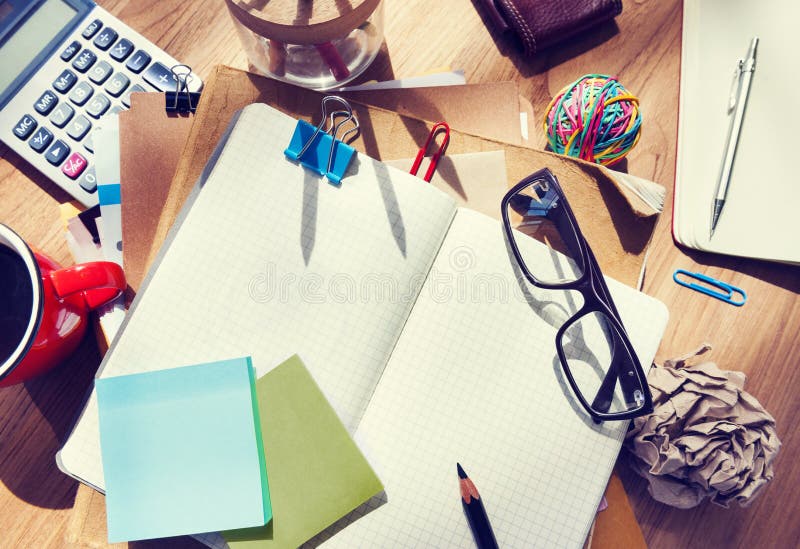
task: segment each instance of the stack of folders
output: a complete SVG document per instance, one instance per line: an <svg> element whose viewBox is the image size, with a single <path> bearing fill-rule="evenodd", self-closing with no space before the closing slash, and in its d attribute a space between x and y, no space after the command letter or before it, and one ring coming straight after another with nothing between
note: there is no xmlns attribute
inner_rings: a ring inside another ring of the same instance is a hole
<svg viewBox="0 0 800 549"><path fill-rule="evenodd" d="M412 176L359 152L338 187L283 156L298 120L266 105L254 103L235 116L137 294L121 332L104 359L95 391L59 456L61 469L89 484L113 489L105 464L102 384L117 377L246 355L252 357L273 520L265 527L197 536L212 547L294 547L318 533L312 544L327 547L465 547L472 543L458 494L454 463L468 455L471 469L481 470L481 488L501 547L582 546L587 536L626 431L625 422L594 423L571 398L556 355L554 313L571 314L579 306L569 293L521 287L497 220L457 206L452 197ZM609 278L608 285L642 364L651 364L668 319L664 304ZM310 410L308 394L286 388L295 380L287 371L298 359L269 370L297 352L334 406L345 428L336 440L321 444L333 429ZM218 459L221 425L198 432L189 464ZM554 261L546 248L531 238L524 251L544 261ZM352 445L347 432L365 449L387 492ZM336 507L323 516L307 503L317 497ZM232 471L208 478L222 483ZM220 405L226 396L208 396ZM319 493L330 482L334 492ZM251 485L262 486L254 473ZM338 500L350 493L347 506Z"/></svg>
<svg viewBox="0 0 800 549"><path fill-rule="evenodd" d="M232 546L297 547L383 491L381 484L298 356L294 356L257 380L249 357L98 379L96 385L103 472L105 483L109 542L118 542L220 531Z"/></svg>
<svg viewBox="0 0 800 549"><path fill-rule="evenodd" d="M800 125L800 111L795 108L780 109L780 97L795 97L800 81L794 68L800 40L795 23L800 14L798 4L789 0L774 0L755 8L748 0L692 0L684 3L679 127L673 219L673 236L678 243L697 250L791 263L800 263L797 214L800 209L800 187L797 183L796 140L794 129ZM715 200L725 201L712 234L711 226ZM757 37L754 55L748 51Z"/></svg>

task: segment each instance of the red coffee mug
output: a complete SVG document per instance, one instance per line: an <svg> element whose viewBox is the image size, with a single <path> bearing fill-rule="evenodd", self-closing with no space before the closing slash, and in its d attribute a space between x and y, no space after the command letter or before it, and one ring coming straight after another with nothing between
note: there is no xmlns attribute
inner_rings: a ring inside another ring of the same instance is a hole
<svg viewBox="0 0 800 549"><path fill-rule="evenodd" d="M0 388L25 381L55 367L75 350L84 336L88 321L88 312L118 297L126 287L124 273L118 264L111 262L91 262L63 268L47 256L31 250L19 235L5 225L0 224Z"/></svg>

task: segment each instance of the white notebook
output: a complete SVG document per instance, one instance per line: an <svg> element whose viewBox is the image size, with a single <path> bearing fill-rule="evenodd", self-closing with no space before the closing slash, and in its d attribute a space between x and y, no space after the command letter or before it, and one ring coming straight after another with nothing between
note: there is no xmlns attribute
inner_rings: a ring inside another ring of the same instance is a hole
<svg viewBox="0 0 800 549"><path fill-rule="evenodd" d="M201 188L177 224L102 364L101 377L249 355L261 375L295 353L300 355L368 456L385 485L388 501L324 542L333 547L466 546L472 539L462 511L455 465L459 460L479 485L501 547L580 546L586 536L622 442L628 422L609 422L596 427L571 395L557 361L554 338L560 323L581 303L579 294L519 286L499 223L476 212L456 208L452 199L419 179L358 154L339 188L284 158L283 153L296 121L263 104L247 106L238 116ZM668 319L662 303L609 279L609 286L643 365L650 365ZM98 438L96 398L93 394L58 458L61 469L100 490L104 485ZM540 245L531 239L529 253L541 252Z"/></svg>
<svg viewBox="0 0 800 549"><path fill-rule="evenodd" d="M765 0L757 3L747 0L688 0L684 3L679 124L673 218L673 234L678 243L700 250L800 264L797 212L800 207L800 187L796 181L796 138L794 129L800 125L800 112L794 104L800 85L796 56L800 43L796 22L800 16L800 5L791 0ZM737 61L744 58L753 37L759 37L756 66L743 120L725 205L714 234L710 236L711 212L730 123L727 107L732 93L732 82Z"/></svg>

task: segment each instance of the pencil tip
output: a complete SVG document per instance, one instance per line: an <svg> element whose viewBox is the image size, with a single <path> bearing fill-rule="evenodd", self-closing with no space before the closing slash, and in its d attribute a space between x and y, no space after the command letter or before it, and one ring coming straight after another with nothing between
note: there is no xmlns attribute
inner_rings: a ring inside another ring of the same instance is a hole
<svg viewBox="0 0 800 549"><path fill-rule="evenodd" d="M468 478L467 475L459 463L457 463L457 468L458 474L460 478L464 479Z"/></svg>

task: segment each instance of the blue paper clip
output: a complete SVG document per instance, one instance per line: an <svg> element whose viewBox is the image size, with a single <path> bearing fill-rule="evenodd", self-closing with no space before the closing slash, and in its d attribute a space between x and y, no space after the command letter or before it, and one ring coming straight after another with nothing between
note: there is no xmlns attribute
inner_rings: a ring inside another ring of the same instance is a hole
<svg viewBox="0 0 800 549"><path fill-rule="evenodd" d="M693 273L683 269L677 269L673 275L674 281L680 285L719 299L735 306L742 306L746 301L747 297L745 292L739 288L699 273ZM741 300L734 300L734 294L740 294ZM691 281L692 278L706 284L706 285L699 284ZM686 278L680 278L681 275Z"/></svg>
<svg viewBox="0 0 800 549"><path fill-rule="evenodd" d="M359 130L358 122L348 102L337 96L325 96L322 100L322 118L316 128L303 120L298 120L296 127L289 144L284 153L288 158L299 163L306 168L326 177L333 185L340 185L341 180L353 157L355 150L344 142L348 135ZM343 105L344 109L334 110L328 117L326 104L332 101L338 101ZM351 120L355 126L344 133L341 140L336 138L341 127ZM324 129L329 118L330 128ZM336 123L336 118L343 118L340 122Z"/></svg>

